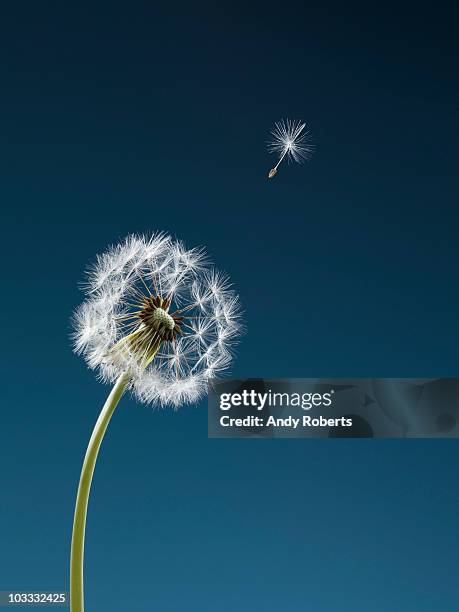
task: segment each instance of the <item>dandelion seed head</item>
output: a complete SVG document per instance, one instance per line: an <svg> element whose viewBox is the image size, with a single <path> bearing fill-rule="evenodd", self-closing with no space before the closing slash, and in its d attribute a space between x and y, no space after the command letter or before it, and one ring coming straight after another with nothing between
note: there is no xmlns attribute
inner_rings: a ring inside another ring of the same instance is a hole
<svg viewBox="0 0 459 612"><path fill-rule="evenodd" d="M287 119L276 122L274 127L271 132L271 137L268 143L268 152L278 155L280 160L285 156L290 160L300 163L306 160L310 159L315 149L312 139L311 133L306 124L300 121Z"/></svg>
<svg viewBox="0 0 459 612"><path fill-rule="evenodd" d="M74 351L83 355L89 367L95 370L103 381L113 382L124 372L129 371L131 375L131 389L140 401L162 406L169 405L177 407L184 403L194 402L206 393L207 385L212 378L223 373L231 364L234 346L241 332L241 313L239 299L226 276L210 267L204 251L199 249L187 250L183 244L164 234L149 236L129 236L121 243L111 247L96 259L95 264L89 269L84 288L86 298L73 315L73 335Z"/></svg>

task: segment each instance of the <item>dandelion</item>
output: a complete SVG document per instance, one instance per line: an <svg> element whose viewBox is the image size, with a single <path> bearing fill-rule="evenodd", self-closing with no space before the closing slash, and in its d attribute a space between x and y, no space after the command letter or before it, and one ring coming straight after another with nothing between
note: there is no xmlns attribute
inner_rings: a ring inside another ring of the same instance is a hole
<svg viewBox="0 0 459 612"><path fill-rule="evenodd" d="M227 277L209 267L205 253L198 249L187 250L183 244L164 234L156 234L150 237L131 236L99 257L89 272L85 289L87 297L74 314L74 350L85 358L89 367L97 371L101 381L115 383L100 414L89 443L83 466L77 495L72 536L70 579L71 612L84 612L83 575L84 540L87 508L92 477L99 449L110 419L124 391L128 389L141 401L157 406L178 406L196 401L204 395L211 380L221 374L232 362L234 345L241 331L239 300Z"/></svg>
<svg viewBox="0 0 459 612"><path fill-rule="evenodd" d="M311 141L311 132L306 128L306 124L298 121L286 119L276 123L271 133L271 138L268 142L268 152L279 155L279 159L276 165L269 171L268 178L273 178L276 174L279 166L286 156L288 160L291 160L300 163L311 158L315 148Z"/></svg>

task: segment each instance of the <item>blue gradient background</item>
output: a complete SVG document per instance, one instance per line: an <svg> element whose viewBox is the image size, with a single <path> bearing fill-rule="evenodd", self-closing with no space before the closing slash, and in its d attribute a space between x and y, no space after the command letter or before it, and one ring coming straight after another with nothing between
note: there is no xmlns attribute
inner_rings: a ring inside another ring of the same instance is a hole
<svg viewBox="0 0 459 612"><path fill-rule="evenodd" d="M132 231L169 230L192 246L206 245L216 262L233 277L245 308L248 329L232 374L242 377L384 376L458 376L458 143L457 20L450 3L385 5L265 3L186 4L145 2L45 3L19 2L1 7L0 198L2 205L2 347L0 589L67 589L68 559L74 499L84 450L99 409L108 391L69 349L69 315L82 298L78 289L86 265L110 243ZM310 440L207 440L205 403L177 412L154 412L126 397L113 419L97 465L88 519L86 565L87 610L184 612L191 611L447 611L457 610L458 502L456 441ZM307 119L316 137L319 151L307 166L283 166L274 181L265 179L272 162L263 144L274 121L286 116Z"/></svg>

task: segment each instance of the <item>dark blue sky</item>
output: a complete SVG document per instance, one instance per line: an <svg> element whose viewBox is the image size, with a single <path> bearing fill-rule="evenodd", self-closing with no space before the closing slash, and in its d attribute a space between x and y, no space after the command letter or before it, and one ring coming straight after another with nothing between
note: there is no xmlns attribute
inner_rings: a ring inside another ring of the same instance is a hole
<svg viewBox="0 0 459 612"><path fill-rule="evenodd" d="M69 350L69 315L82 298L77 287L87 263L110 243L132 231L168 230L191 246L205 245L216 263L233 277L245 309L247 329L233 372L237 377L392 376L458 375L458 146L457 17L449 3L384 5L277 3L179 4L99 2L75 5L22 2L1 9L0 198L2 209L3 400L0 415L2 476L0 538L0 589L66 588L73 503L83 452L107 391ZM126 397L114 417L97 466L89 516L87 552L87 609L173 612L218 610L410 611L455 610L454 566L457 562L457 444L453 441L207 440L205 403L173 413L154 412ZM307 166L283 166L274 181L265 179L273 160L264 149L270 127L283 116L306 120L317 138L317 153Z"/></svg>

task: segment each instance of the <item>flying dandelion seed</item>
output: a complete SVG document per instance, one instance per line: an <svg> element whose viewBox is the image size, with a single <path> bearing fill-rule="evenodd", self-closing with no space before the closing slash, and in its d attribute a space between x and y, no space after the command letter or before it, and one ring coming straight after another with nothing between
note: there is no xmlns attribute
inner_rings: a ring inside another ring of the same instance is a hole
<svg viewBox="0 0 459 612"><path fill-rule="evenodd" d="M300 163L310 159L315 149L311 141L312 135L306 124L299 121L286 119L276 123L271 133L271 138L268 142L268 152L279 155L279 159L277 163L268 173L268 178L273 178L276 174L279 166L286 156L288 161L293 161Z"/></svg>
<svg viewBox="0 0 459 612"><path fill-rule="evenodd" d="M70 582L70 612L84 612L83 573L84 544L87 509L92 478L99 449L110 419L124 391L128 388L140 401L159 406L178 406L196 401L206 394L208 384L229 366L233 357L233 347L241 331L239 299L226 276L208 266L204 252L197 249L187 250L181 242L177 242L165 234L156 234L151 237L131 236L99 257L89 273L85 300L74 315L74 349L84 356L90 368L97 370L102 381L115 383L97 421L86 452L77 495L72 536Z"/></svg>

